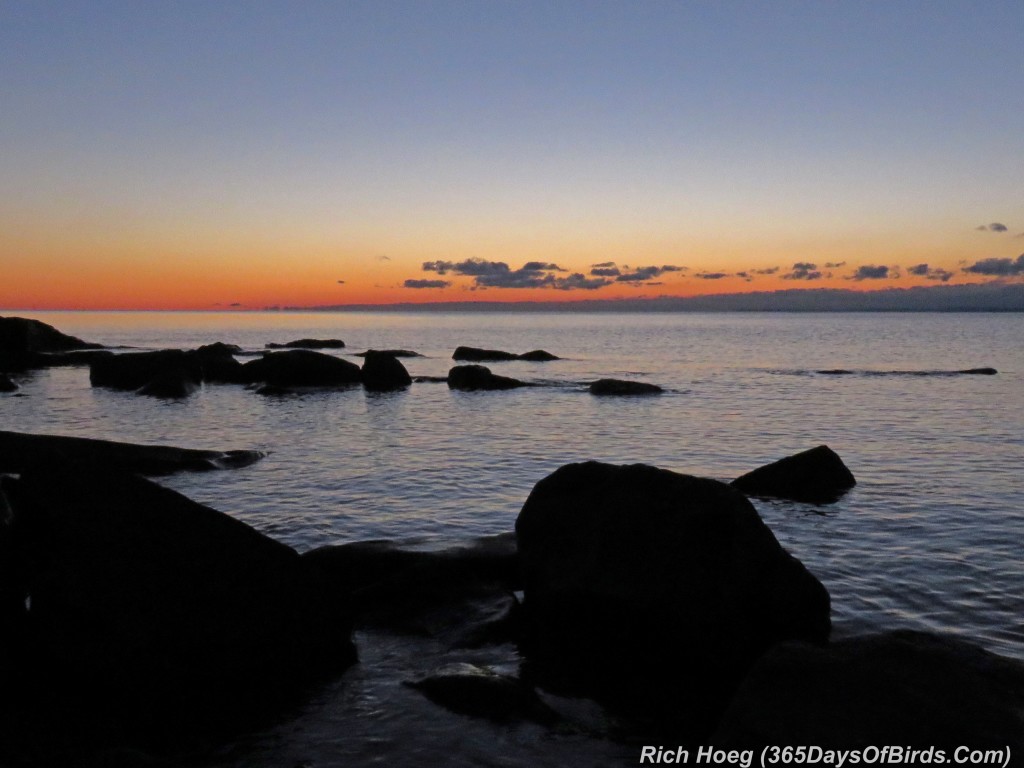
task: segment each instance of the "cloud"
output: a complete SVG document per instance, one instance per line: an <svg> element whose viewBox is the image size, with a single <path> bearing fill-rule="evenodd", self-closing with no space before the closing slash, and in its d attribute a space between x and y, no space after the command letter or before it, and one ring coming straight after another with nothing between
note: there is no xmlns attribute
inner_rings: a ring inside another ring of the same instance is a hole
<svg viewBox="0 0 1024 768"><path fill-rule="evenodd" d="M243 304L239 302L234 302L228 305L231 307L239 307L243 306Z"/></svg>
<svg viewBox="0 0 1024 768"><path fill-rule="evenodd" d="M590 265L593 268L605 268L616 267L616 263L613 261L606 262L598 263Z"/></svg>
<svg viewBox="0 0 1024 768"><path fill-rule="evenodd" d="M567 270L555 264L535 261L528 262L520 269L527 271L549 271L566 272Z"/></svg>
<svg viewBox="0 0 1024 768"><path fill-rule="evenodd" d="M771 275L776 274L781 269L777 266L768 268L751 270L751 274L764 275Z"/></svg>
<svg viewBox="0 0 1024 768"><path fill-rule="evenodd" d="M509 274L510 270L508 263L488 261L481 259L472 258L461 262L442 261L424 262L422 266L423 271L434 272L444 275L452 271L456 274L476 277Z"/></svg>
<svg viewBox="0 0 1024 768"><path fill-rule="evenodd" d="M554 287L559 290L596 290L612 283L612 280L601 278L588 278L581 273L574 273L564 278L555 278Z"/></svg>
<svg viewBox="0 0 1024 768"><path fill-rule="evenodd" d="M988 231L1000 233L1008 231L1008 226L998 222L994 222L987 225L980 225L974 229L978 231Z"/></svg>
<svg viewBox="0 0 1024 768"><path fill-rule="evenodd" d="M850 279L857 281L861 281L867 279L887 279L890 275L890 268L886 266L865 265L858 268Z"/></svg>
<svg viewBox="0 0 1024 768"><path fill-rule="evenodd" d="M713 273L696 273L695 277L706 280L716 280L725 278L730 276L728 273L717 272Z"/></svg>
<svg viewBox="0 0 1024 768"><path fill-rule="evenodd" d="M827 269L831 269L840 268L846 265L845 261L840 262L831 262L825 263L824 267Z"/></svg>
<svg viewBox="0 0 1024 768"><path fill-rule="evenodd" d="M337 284L341 285L345 284L346 281L344 280L336 280Z"/></svg>
<svg viewBox="0 0 1024 768"><path fill-rule="evenodd" d="M404 281L404 287L412 289L432 289L447 288L452 284L448 281L442 280L418 279L408 279Z"/></svg>
<svg viewBox="0 0 1024 768"><path fill-rule="evenodd" d="M991 258L982 260L964 268L964 272L983 275L1004 277L1024 275L1024 253L1015 259L1005 258Z"/></svg>
<svg viewBox="0 0 1024 768"><path fill-rule="evenodd" d="M953 273L940 268L931 268L926 262L908 267L908 273L912 275L924 277L930 280L934 280L943 282L947 282L953 277Z"/></svg>
<svg viewBox="0 0 1024 768"><path fill-rule="evenodd" d="M618 268L618 267L613 266L609 267L595 267L590 270L590 274L594 276L607 277L616 277L622 274Z"/></svg>
<svg viewBox="0 0 1024 768"><path fill-rule="evenodd" d="M822 274L817 268L817 264L806 262L798 262L793 264L792 270L788 273L781 275L782 279L791 280L816 280L821 278Z"/></svg>
<svg viewBox="0 0 1024 768"><path fill-rule="evenodd" d="M386 255L382 254L378 254L373 258L377 261L391 261L390 257Z"/></svg>
<svg viewBox="0 0 1024 768"><path fill-rule="evenodd" d="M626 282L630 283L645 282L669 272L675 272L684 271L683 267L671 265L665 265L659 266L653 265L651 266L639 267L630 272L621 273L615 276L617 282Z"/></svg>

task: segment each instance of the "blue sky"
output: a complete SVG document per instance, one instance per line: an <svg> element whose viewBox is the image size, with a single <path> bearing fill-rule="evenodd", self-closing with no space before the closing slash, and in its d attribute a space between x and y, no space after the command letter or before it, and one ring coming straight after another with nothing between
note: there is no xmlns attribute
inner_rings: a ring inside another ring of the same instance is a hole
<svg viewBox="0 0 1024 768"><path fill-rule="evenodd" d="M737 270L788 262L861 259L864 264L930 261L952 270L963 261L1017 256L1024 227L1024 6L1019 2L655 2L9 3L0 4L0 151L0 257L21 261L31 295L46 291L32 279L27 259L78 275L77 285L100 285L113 269L136 271L142 284L176 284L202 269L222 289L266 295L268 274L287 267L307 281L288 290L313 294L331 272L365 293L420 276L419 264L432 259L552 260L584 272L592 262L671 263L707 270ZM1000 239L978 236L976 225L1005 220L1009 231Z"/></svg>

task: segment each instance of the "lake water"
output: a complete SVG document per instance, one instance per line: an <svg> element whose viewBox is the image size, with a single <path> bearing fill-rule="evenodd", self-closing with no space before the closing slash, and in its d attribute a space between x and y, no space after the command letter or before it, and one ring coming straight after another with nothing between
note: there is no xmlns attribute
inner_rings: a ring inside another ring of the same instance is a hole
<svg viewBox="0 0 1024 768"><path fill-rule="evenodd" d="M243 470L174 476L160 481L205 504L218 508L301 550L369 538L412 539L425 548L510 529L532 486L563 463L592 459L621 463L642 462L677 471L727 480L777 458L824 443L840 453L859 485L836 504L820 507L784 502L754 501L779 540L825 584L832 596L834 637L903 626L956 634L1002 654L1024 660L1024 479L1024 314L956 314L20 313L91 341L145 348L190 347L219 340L249 349L302 337L340 337L348 344L342 357L369 348L407 348L426 356L403 361L413 375L445 376L455 347L461 344L521 352L542 348L566 359L545 363L489 363L495 372L550 385L504 392L454 393L442 383L415 383L405 392L369 395L360 388L276 398L259 396L239 386L211 385L185 401L163 401L90 387L86 368L51 369L21 377L21 396L0 396L0 424L6 429L217 449L255 448L271 452L265 460ZM214 759L216 765L429 765L443 749L448 765L483 765L636 764L634 750L591 738L498 729L445 712L387 683L404 664L386 638L361 638L362 662L292 720ZM667 388L665 395L644 398L596 398L584 386L600 376L645 380ZM892 375L893 371L947 371L985 366L998 368L997 376ZM854 371L841 377L816 373L828 368Z"/></svg>

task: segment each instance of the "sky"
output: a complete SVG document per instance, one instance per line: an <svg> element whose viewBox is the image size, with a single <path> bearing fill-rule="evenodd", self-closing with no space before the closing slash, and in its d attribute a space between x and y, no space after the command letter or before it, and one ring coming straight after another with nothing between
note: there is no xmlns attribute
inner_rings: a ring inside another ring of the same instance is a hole
<svg viewBox="0 0 1024 768"><path fill-rule="evenodd" d="M1024 10L1021 1L681 2L427 2L60 2L1 0L0 16L0 309L228 309L403 302L607 299L828 287L854 290L1024 280Z"/></svg>

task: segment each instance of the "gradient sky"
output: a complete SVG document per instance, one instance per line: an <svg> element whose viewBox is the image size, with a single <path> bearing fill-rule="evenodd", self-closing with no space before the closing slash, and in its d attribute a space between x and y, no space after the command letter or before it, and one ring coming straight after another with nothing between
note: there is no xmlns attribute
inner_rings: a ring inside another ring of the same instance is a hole
<svg viewBox="0 0 1024 768"><path fill-rule="evenodd" d="M1024 279L1024 90L1024 3L1010 2L415 2L1 2L0 21L0 308L219 308L449 300L556 300L820 287L866 288Z"/></svg>

